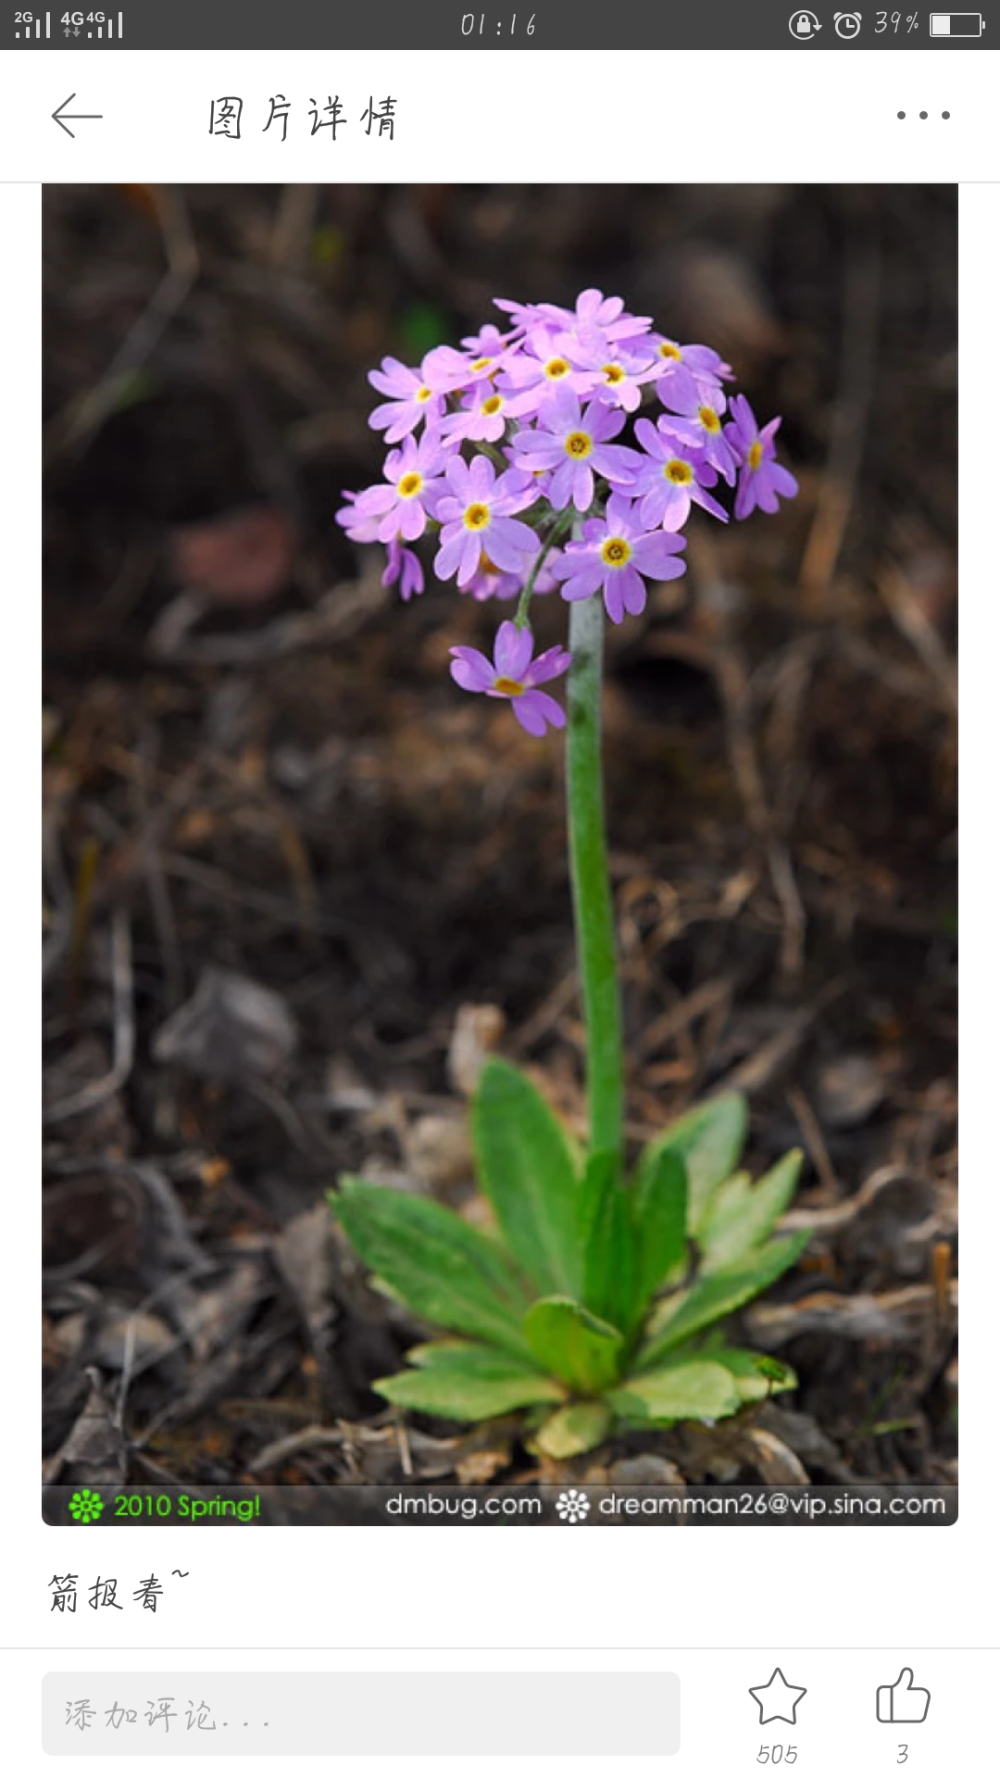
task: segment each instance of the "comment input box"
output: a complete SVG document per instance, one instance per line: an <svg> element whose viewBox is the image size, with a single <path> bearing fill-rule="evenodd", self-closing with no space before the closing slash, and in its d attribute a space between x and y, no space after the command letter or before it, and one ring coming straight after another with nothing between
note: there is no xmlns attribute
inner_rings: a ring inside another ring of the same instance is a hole
<svg viewBox="0 0 1000 1778"><path fill-rule="evenodd" d="M69 1756L247 1755L312 1756L601 1756L614 1759L670 1756L680 1748L680 1686L673 1673L228 1673L159 1671L144 1673L49 1673L43 1680L43 1744L46 1754Z"/></svg>

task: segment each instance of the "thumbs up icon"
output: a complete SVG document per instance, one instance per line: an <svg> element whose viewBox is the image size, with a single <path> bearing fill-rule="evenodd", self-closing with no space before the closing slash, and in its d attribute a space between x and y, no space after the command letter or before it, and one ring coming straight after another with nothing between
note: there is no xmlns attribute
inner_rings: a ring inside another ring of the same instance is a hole
<svg viewBox="0 0 1000 1778"><path fill-rule="evenodd" d="M897 1724L912 1724L926 1721L932 1696L928 1690L913 1685L913 1669L903 1668L894 1685L879 1686L876 1693L876 1715L879 1722Z"/></svg>

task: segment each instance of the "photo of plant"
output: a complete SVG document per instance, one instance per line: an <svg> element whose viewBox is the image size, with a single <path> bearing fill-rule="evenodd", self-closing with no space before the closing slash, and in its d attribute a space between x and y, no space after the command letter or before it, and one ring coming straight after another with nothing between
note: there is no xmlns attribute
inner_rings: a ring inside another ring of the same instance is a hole
<svg viewBox="0 0 1000 1778"><path fill-rule="evenodd" d="M731 1483L954 1482L957 1478L955 1051L956 202L952 187L333 187L52 188L46 193L44 1477L61 1483Z"/></svg>

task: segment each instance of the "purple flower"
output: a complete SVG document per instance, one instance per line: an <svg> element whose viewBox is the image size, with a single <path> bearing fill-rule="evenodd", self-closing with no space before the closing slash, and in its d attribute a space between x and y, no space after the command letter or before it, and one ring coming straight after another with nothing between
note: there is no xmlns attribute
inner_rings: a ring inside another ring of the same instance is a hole
<svg viewBox="0 0 1000 1778"><path fill-rule="evenodd" d="M357 503L360 497L357 493L343 489L343 498L349 503L335 513L335 521L342 526L351 540L357 543L374 543L378 541L380 519L374 514L364 517L358 510Z"/></svg>
<svg viewBox="0 0 1000 1778"><path fill-rule="evenodd" d="M710 467L722 475L730 487L736 482L736 457L725 435L723 424L727 399L722 391L701 391L690 401L673 388L664 394L662 381L657 391L672 410L669 416L661 416L660 427L666 436L684 446L693 447Z"/></svg>
<svg viewBox="0 0 1000 1778"><path fill-rule="evenodd" d="M525 573L530 556L538 550L538 536L528 525L510 516L534 502L537 494L528 477L511 470L498 477L490 460L478 454L469 465L459 455L451 458L446 468L447 491L437 504L436 514L442 525L440 545L434 564L435 574L444 581L457 574L459 588L467 587L479 568L481 555L485 551L493 565L506 572Z"/></svg>
<svg viewBox="0 0 1000 1778"><path fill-rule="evenodd" d="M386 544L400 534L408 543L423 534L428 516L435 516L435 502L446 486L440 474L445 460L441 444L436 438L425 434L418 444L412 437L406 437L400 450L390 452L383 467L387 482L371 487L358 495L351 510L352 525L378 519L376 537Z"/></svg>
<svg viewBox="0 0 1000 1778"><path fill-rule="evenodd" d="M501 624L496 638L493 663L478 649L456 646L450 650L452 658L451 673L457 684L467 691L510 700L517 720L528 733L536 737L544 735L547 725L563 729L566 719L563 709L551 696L537 689L539 685L565 672L571 663L571 654L558 647L550 648L533 660L533 634L528 627L518 628L514 622L507 620Z"/></svg>
<svg viewBox="0 0 1000 1778"><path fill-rule="evenodd" d="M645 348L646 341L629 342L628 351L611 344L604 348L579 346L575 348L575 361L580 367L593 370L600 380L595 391L602 399L631 413L639 407L642 397L642 385L662 377L662 367L659 359L653 359Z"/></svg>
<svg viewBox="0 0 1000 1778"><path fill-rule="evenodd" d="M479 383L464 399L464 405L459 411L447 416L437 429L440 436L453 444L462 440L495 442L503 436L506 428L507 398L495 388L491 381Z"/></svg>
<svg viewBox="0 0 1000 1778"><path fill-rule="evenodd" d="M738 395L730 403L731 420L724 430L740 466L739 479L734 511L738 520L744 519L757 507L771 515L778 510L779 496L790 498L798 494L797 478L776 461L774 438L781 423L779 416L759 430L752 408L744 396Z"/></svg>
<svg viewBox="0 0 1000 1778"><path fill-rule="evenodd" d="M600 380L597 372L577 368L573 363L570 344L566 336L556 339L547 329L533 329L528 338L527 347L509 359L499 386L509 396L507 412L512 417L535 417L543 402L557 387L564 386L579 395L589 393Z"/></svg>
<svg viewBox="0 0 1000 1778"><path fill-rule="evenodd" d="M394 357L383 357L381 369L369 372L369 380L379 392L390 397L389 401L375 408L369 418L369 426L386 433L386 443L393 445L412 433L422 420L432 423L444 412L445 403L442 394L435 391L425 375L423 366L418 370L405 366Z"/></svg>
<svg viewBox="0 0 1000 1778"><path fill-rule="evenodd" d="M403 545L398 537L389 541L387 565L380 580L383 587L390 587L398 582L402 599L407 603L413 594L423 594L425 584L422 566L415 553Z"/></svg>
<svg viewBox="0 0 1000 1778"><path fill-rule="evenodd" d="M691 504L695 503L725 523L729 517L722 506L704 490L715 485L718 475L691 446L682 451L662 430L658 430L648 419L636 421L635 432L647 455L641 460L642 464L634 479L630 494L639 501L639 513L642 523L650 527L660 525L667 531L679 531L688 520Z"/></svg>
<svg viewBox="0 0 1000 1778"><path fill-rule="evenodd" d="M485 356L496 359L508 351L511 345L511 334L503 334L490 322L481 327L478 333L463 337L461 344L473 358Z"/></svg>
<svg viewBox="0 0 1000 1778"><path fill-rule="evenodd" d="M709 399L720 390L722 381L731 379L733 374L730 366L711 348L698 344L683 345L663 336L653 335L647 343L652 347L659 370L658 394L666 407L675 408L674 396L679 397L681 405L675 411L686 412L700 400Z"/></svg>
<svg viewBox="0 0 1000 1778"><path fill-rule="evenodd" d="M518 596L523 589L526 572L510 573L500 570L490 559L487 554L483 552L477 569L471 580L460 588L461 592L470 596L479 603L495 598L502 601L507 601ZM537 597L555 591L557 584L546 561L537 574L533 587L533 595Z"/></svg>
<svg viewBox="0 0 1000 1778"><path fill-rule="evenodd" d="M524 578L523 573L507 573L499 569L484 552L480 557L479 565L472 577L460 590L478 602L485 602L495 598L504 602L517 597L523 588Z"/></svg>
<svg viewBox="0 0 1000 1778"><path fill-rule="evenodd" d="M622 339L631 339L648 331L652 324L652 317L635 317L625 311L623 299L619 297L605 297L600 290L589 288L578 295L574 310L570 311L556 305L540 304L543 315L564 327L568 324L582 344L599 341L605 344Z"/></svg>
<svg viewBox="0 0 1000 1778"><path fill-rule="evenodd" d="M552 305L524 304L507 299L493 299L494 306L510 316L514 333L523 334L550 323ZM561 311L561 320L566 323L570 318L568 311Z"/></svg>
<svg viewBox="0 0 1000 1778"><path fill-rule="evenodd" d="M516 598L540 556L539 513L562 513L561 533L579 513L573 541L545 556L533 591L559 590L570 600L602 593L613 622L644 609L648 578L672 579L684 572L682 529L696 504L723 523L730 516L715 494L720 477L735 489L735 517L777 510L779 500L798 492L796 480L776 459L777 418L761 429L743 396L728 403L724 385L733 372L716 351L700 343L681 343L652 330L651 319L626 312L622 298L587 287L569 305L496 300L500 323L487 322L461 338L461 346L441 345L425 353L416 369L387 356L369 378L382 397L370 421L395 448L385 459L383 483L345 496L336 520L358 545L381 541L389 551L383 579L407 600L424 591L424 570L412 546L429 525L439 530L433 572L477 600ZM653 386L663 406L657 424L638 416L646 386Z"/></svg>
<svg viewBox="0 0 1000 1778"><path fill-rule="evenodd" d="M637 616L645 608L646 590L643 576L659 580L675 579L684 573L684 564L675 558L685 547L685 539L674 533L644 528L633 503L620 494L610 495L605 516L586 521L582 540L568 544L561 557L553 562L553 572L563 583L562 596L568 600L587 598L602 587L606 611L613 622L620 623L626 612Z"/></svg>
<svg viewBox="0 0 1000 1778"><path fill-rule="evenodd" d="M537 429L520 431L513 444L515 466L531 473L552 470L547 497L555 509L566 508L571 502L580 513L586 511L594 500L594 471L613 483L629 486L642 459L634 450L605 442L616 437L625 424L625 414L600 401L591 401L583 412L573 390L562 388L547 399L540 412Z"/></svg>
<svg viewBox="0 0 1000 1778"><path fill-rule="evenodd" d="M382 585L386 587L399 583L401 596L405 602L415 593L419 594L424 591L424 578L422 566L414 552L403 546L398 534L388 539L388 555L386 567L381 578ZM380 517L374 513L363 519L357 512L358 495L345 491L344 497L349 504L334 515L352 540L359 543L373 543L379 541Z"/></svg>
<svg viewBox="0 0 1000 1778"><path fill-rule="evenodd" d="M505 342L495 330L490 330L489 349L480 352L462 351L447 345L434 348L425 358L423 366L428 381L435 389L445 393L455 393L487 378L493 378L515 349Z"/></svg>

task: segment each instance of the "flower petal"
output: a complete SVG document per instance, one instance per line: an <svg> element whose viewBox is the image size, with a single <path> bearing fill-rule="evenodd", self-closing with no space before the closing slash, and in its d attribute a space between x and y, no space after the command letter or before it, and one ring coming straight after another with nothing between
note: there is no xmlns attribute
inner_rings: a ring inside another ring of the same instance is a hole
<svg viewBox="0 0 1000 1778"><path fill-rule="evenodd" d="M458 685L470 692L486 693L493 684L494 672L492 665L480 651L469 647L454 647L450 650L452 658L450 669L452 677Z"/></svg>
<svg viewBox="0 0 1000 1778"><path fill-rule="evenodd" d="M530 690L511 701L514 713L523 728L534 737L542 737L545 733L547 724L560 729L565 727L566 717L562 707L549 695L540 691Z"/></svg>
<svg viewBox="0 0 1000 1778"><path fill-rule="evenodd" d="M533 648L533 639L530 627L524 626L520 628L511 620L506 620L500 625L497 635L494 653L497 676L522 680L531 659Z"/></svg>

